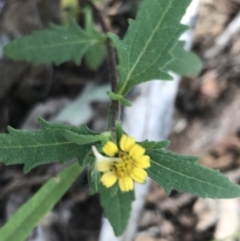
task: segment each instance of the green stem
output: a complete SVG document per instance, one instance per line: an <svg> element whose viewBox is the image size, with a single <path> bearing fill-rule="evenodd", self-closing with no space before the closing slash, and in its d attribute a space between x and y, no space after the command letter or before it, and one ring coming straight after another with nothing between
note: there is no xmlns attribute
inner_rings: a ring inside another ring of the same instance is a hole
<svg viewBox="0 0 240 241"><path fill-rule="evenodd" d="M115 122L118 120L120 120L121 116L120 117L121 113L121 107L119 102L117 101L112 100L109 110L108 119L108 128L114 130L115 130Z"/></svg>

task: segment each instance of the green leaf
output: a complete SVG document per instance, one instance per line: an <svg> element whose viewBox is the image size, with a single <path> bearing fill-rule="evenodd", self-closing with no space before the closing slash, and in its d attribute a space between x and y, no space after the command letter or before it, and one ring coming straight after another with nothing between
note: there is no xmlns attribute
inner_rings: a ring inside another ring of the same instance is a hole
<svg viewBox="0 0 240 241"><path fill-rule="evenodd" d="M108 34L114 42L117 49L120 64L119 64L118 68L120 75L120 81L117 87L116 94L120 94L124 96L134 85L154 79L170 80L173 78L162 69L173 59L171 52L175 45L179 37L187 28L187 27L180 24L181 19L191 1L192 0L181 0L181 4L179 4L179 0L144 0L139 10L135 21L131 20L129 22L129 28L125 37L122 41L115 34Z"/></svg>
<svg viewBox="0 0 240 241"><path fill-rule="evenodd" d="M72 20L68 26L59 26L51 24L48 30L35 31L30 35L21 37L11 42L4 47L4 54L9 57L15 60L24 60L32 63L36 65L43 63L50 63L52 62L58 65L66 61L73 60L76 64L80 64L83 56L90 47L102 40L98 38L95 34L91 34L79 27L76 21Z"/></svg>
<svg viewBox="0 0 240 241"><path fill-rule="evenodd" d="M77 163L68 167L59 173L56 177L52 178L43 185L34 196L18 209L18 210L10 219L0 230L1 241L25 241L27 237L35 226L39 223L44 216L50 211L61 198L64 194L70 187L80 174L83 169Z"/></svg>
<svg viewBox="0 0 240 241"><path fill-rule="evenodd" d="M111 187L110 191L110 195L112 196L115 196L119 190L119 187L118 183L116 183Z"/></svg>
<svg viewBox="0 0 240 241"><path fill-rule="evenodd" d="M166 148L170 145L170 141L168 140L161 141L159 142L151 141L145 140L147 141L139 142L137 143L139 144L143 147L148 150L153 149L159 149Z"/></svg>
<svg viewBox="0 0 240 241"><path fill-rule="evenodd" d="M106 55L106 49L105 38L104 41L100 42L100 41L89 48L85 55L85 61L89 69L93 70L97 70L99 68L103 61ZM99 36L100 38L100 35Z"/></svg>
<svg viewBox="0 0 240 241"><path fill-rule="evenodd" d="M173 50L173 52L172 53L175 59L165 67L166 70L170 70L180 75L185 76L197 75L201 70L202 69L202 65L201 61L198 57L197 55L190 51L186 51L184 48L184 46L185 42L181 41L179 41Z"/></svg>
<svg viewBox="0 0 240 241"><path fill-rule="evenodd" d="M38 118L38 121L43 130L47 130L51 129L50 130L54 129L57 130L61 130L65 131L66 130L80 134L87 135L97 135L100 133L95 132L87 127L86 125L82 125L79 127L69 125L65 124L50 122L47 121L41 118Z"/></svg>
<svg viewBox="0 0 240 241"><path fill-rule="evenodd" d="M67 130L63 132L64 137L68 140L79 145L84 145L97 142L106 142L108 141L108 137L104 135L88 135L76 134L70 131Z"/></svg>
<svg viewBox="0 0 240 241"><path fill-rule="evenodd" d="M85 56L85 61L87 65L90 69L95 70L100 66L104 59L106 55L106 36L102 33L96 30L94 24L92 9L89 7L85 7L83 10L83 11L85 15L85 30L90 33L97 36L95 37L98 39L102 39L102 41L100 41L95 44L91 47L89 49L86 53Z"/></svg>
<svg viewBox="0 0 240 241"><path fill-rule="evenodd" d="M116 187L114 186L110 188L107 188L100 183L99 182L99 187L100 201L102 206L104 210L104 215L110 222L113 228L114 232L116 236L120 236L124 231L128 223L128 222L130 215L131 209L131 205L134 200L134 193L133 191L129 192L121 192L119 188L118 188L116 193Z"/></svg>
<svg viewBox="0 0 240 241"><path fill-rule="evenodd" d="M90 193L93 194L97 193L98 192L99 178L100 173L97 171L94 157L89 155L88 158L88 163L90 163L90 166L88 172L88 181L90 189Z"/></svg>
<svg viewBox="0 0 240 241"><path fill-rule="evenodd" d="M90 163L91 163L93 155L92 150L90 150L85 157L83 161L82 160L83 166L84 166Z"/></svg>
<svg viewBox="0 0 240 241"><path fill-rule="evenodd" d="M126 134L122 128L121 123L120 121L116 121L115 123L116 135L116 142L119 143L121 138L123 134Z"/></svg>
<svg viewBox="0 0 240 241"><path fill-rule="evenodd" d="M110 91L107 92L107 93L110 98L115 101L117 101L124 105L125 106L129 107L132 106L131 102L129 101L121 95L120 94L116 94Z"/></svg>
<svg viewBox="0 0 240 241"><path fill-rule="evenodd" d="M27 131L15 130L9 127L9 134L0 134L0 162L2 162L6 165L20 164L24 164L24 172L28 172L35 167L40 165L50 163L59 160L62 164L67 162L75 158L79 159L78 160L81 165L86 155L90 150L91 145L78 145L66 139L63 135L63 130L70 130L82 135L87 134L92 134L93 136L94 132L90 131L87 127L83 126L79 128L66 125L49 123L41 119L40 122L44 129L40 131Z"/></svg>
<svg viewBox="0 0 240 241"><path fill-rule="evenodd" d="M215 171L201 165L197 163L197 157L193 157L180 155L164 150L151 150L147 151L147 155L149 155L151 159L151 167L147 170L150 177L164 187L164 188L169 195L172 188L173 188L181 192L185 191L204 198L208 197L211 198L232 198L240 196L240 186L236 184L231 182L226 176L222 175L219 171Z"/></svg>

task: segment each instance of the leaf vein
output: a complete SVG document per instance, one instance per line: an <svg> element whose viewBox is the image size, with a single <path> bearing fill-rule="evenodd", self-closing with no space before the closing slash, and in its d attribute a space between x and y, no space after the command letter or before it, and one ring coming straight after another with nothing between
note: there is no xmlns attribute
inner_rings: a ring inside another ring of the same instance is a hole
<svg viewBox="0 0 240 241"><path fill-rule="evenodd" d="M148 39L145 46L144 47L140 53L140 54L136 60L136 61L130 70L122 87L118 92L120 94L122 94L123 90L124 90L128 83L131 78L131 76L137 66L141 60L143 56L151 41L156 33L158 29L161 25L167 13L172 6L172 0L170 0L168 5L163 14L158 23L154 29L154 30Z"/></svg>

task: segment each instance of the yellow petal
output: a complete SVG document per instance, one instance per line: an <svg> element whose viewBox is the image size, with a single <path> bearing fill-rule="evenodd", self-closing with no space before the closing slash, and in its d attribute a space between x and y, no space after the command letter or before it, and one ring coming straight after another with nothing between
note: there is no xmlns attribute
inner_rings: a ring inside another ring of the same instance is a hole
<svg viewBox="0 0 240 241"><path fill-rule="evenodd" d="M105 154L111 157L115 156L118 151L118 148L115 143L114 143L110 141L108 141L103 147L102 149Z"/></svg>
<svg viewBox="0 0 240 241"><path fill-rule="evenodd" d="M137 167L145 169L145 168L149 168L150 166L150 157L146 155L145 155L141 157L137 159L136 158L136 163Z"/></svg>
<svg viewBox="0 0 240 241"><path fill-rule="evenodd" d="M126 192L131 191L129 190L133 190L133 181L131 177L127 176L126 176L124 177L123 177L119 179L119 186L121 190L121 191Z"/></svg>
<svg viewBox="0 0 240 241"><path fill-rule="evenodd" d="M100 179L104 186L106 186L108 188L112 186L116 183L117 179L117 177L111 172L107 172L103 174L101 178L102 179Z"/></svg>
<svg viewBox="0 0 240 241"><path fill-rule="evenodd" d="M97 161L96 166L97 164L97 170L100 172L105 172L110 170L110 162L108 161Z"/></svg>
<svg viewBox="0 0 240 241"><path fill-rule="evenodd" d="M129 152L133 145L134 147L135 143L135 139L126 135L122 135L121 139L120 140L120 146L121 150Z"/></svg>
<svg viewBox="0 0 240 241"><path fill-rule="evenodd" d="M141 168L134 168L131 174L132 179L137 182L140 183L144 183L144 182L146 179L147 175L146 171Z"/></svg>
<svg viewBox="0 0 240 241"><path fill-rule="evenodd" d="M136 144L131 148L129 153L132 158L136 160L140 158L144 155L145 151L145 149L141 146L137 144Z"/></svg>

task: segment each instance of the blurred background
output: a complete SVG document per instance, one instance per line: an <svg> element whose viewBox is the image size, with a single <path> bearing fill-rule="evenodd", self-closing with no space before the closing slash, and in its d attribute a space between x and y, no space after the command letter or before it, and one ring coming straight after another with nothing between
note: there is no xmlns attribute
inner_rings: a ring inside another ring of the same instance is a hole
<svg viewBox="0 0 240 241"><path fill-rule="evenodd" d="M76 18L80 25L84 25L81 9L88 5L88 0L74 0L0 0L0 132L7 133L7 125L20 129L38 129L37 118L39 116L47 120L61 122L79 126L84 123L96 131L104 131L107 126L106 118L109 102L106 92L109 88L107 61L104 57L98 68L92 68L85 61L79 66L69 62L56 66L49 64L34 66L26 62L14 61L4 57L2 49L5 44L20 36L29 34L34 30L46 29L50 23L65 24L67 14ZM193 25L193 50L203 61L203 69L198 76L182 77L176 98L170 137L171 143L170 149L179 153L199 156L202 164L214 169L218 169L235 182L240 182L240 32L240 0L199 0L199 4ZM136 220L138 226L134 241L185 241L236 240L240 239L240 199L221 200L201 199L186 193L180 194L174 191L167 197L163 188L152 182L140 220ZM89 196L88 191L87 174L85 171L69 191L33 232L27 240L36 241L93 241L98 240L101 224L102 212L97 195ZM5 166L0 163L0 226L47 180L62 168L59 164L40 166L24 176L21 166ZM128 27L127 19L134 18L141 0L95 0L94 4L99 8L110 30L123 37ZM100 29L99 19L94 15L96 28ZM130 94L130 99L134 97L134 93Z"/></svg>

